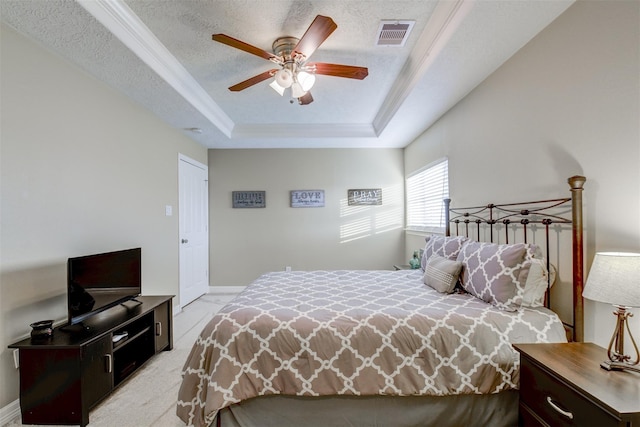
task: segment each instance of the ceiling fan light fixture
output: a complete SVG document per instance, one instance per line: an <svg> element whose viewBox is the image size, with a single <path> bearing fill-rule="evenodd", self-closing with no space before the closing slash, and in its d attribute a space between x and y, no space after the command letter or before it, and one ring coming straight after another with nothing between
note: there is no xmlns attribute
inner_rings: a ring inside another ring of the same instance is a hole
<svg viewBox="0 0 640 427"><path fill-rule="evenodd" d="M300 83L296 81L296 82L293 83L291 87L292 91L292 97L295 98L299 98L303 96L308 92L306 91L305 91Z"/></svg>
<svg viewBox="0 0 640 427"><path fill-rule="evenodd" d="M316 78L314 74L309 73L305 71L300 71L297 75L297 80L301 87L304 92L306 92L310 90L313 86L315 82Z"/></svg>
<svg viewBox="0 0 640 427"><path fill-rule="evenodd" d="M281 96L285 95L284 94L285 88L279 85L277 81L275 79L268 85L272 88Z"/></svg>
<svg viewBox="0 0 640 427"><path fill-rule="evenodd" d="M276 72L275 77L275 82L280 86L285 89L290 87L292 85L293 81L293 75L291 71L288 69L284 68Z"/></svg>
<svg viewBox="0 0 640 427"><path fill-rule="evenodd" d="M292 89L292 98L297 98L300 105L307 105L314 101L310 91L315 82L316 74L362 80L368 75L368 69L364 67L353 66L341 64L319 63L307 63L308 59L316 50L337 28L337 24L328 16L317 15L300 39L289 36L277 38L272 45L272 53L224 34L212 34L212 40L260 57L278 65L280 69L276 68L261 73L228 88L230 91L237 92L274 77L270 86L282 96L288 87Z"/></svg>

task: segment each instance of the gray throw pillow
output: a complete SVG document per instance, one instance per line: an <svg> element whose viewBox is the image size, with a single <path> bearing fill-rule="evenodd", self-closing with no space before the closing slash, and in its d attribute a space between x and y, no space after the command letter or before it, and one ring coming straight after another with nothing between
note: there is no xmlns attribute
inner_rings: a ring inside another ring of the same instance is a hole
<svg viewBox="0 0 640 427"><path fill-rule="evenodd" d="M454 261L435 254L432 254L429 258L426 264L423 279L425 284L442 293L452 293L458 280L462 267L462 262L458 261Z"/></svg>

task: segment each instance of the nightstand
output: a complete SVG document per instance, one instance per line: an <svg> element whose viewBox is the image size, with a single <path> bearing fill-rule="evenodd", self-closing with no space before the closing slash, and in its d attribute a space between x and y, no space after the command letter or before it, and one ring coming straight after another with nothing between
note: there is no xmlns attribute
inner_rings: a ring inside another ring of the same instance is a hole
<svg viewBox="0 0 640 427"><path fill-rule="evenodd" d="M557 426L640 427L640 375L632 372L608 371L600 368L600 363L608 358L606 350L592 343L572 343L554 344L514 344L515 349L520 352L521 367L520 374L520 397L519 410L520 426Z"/></svg>
<svg viewBox="0 0 640 427"><path fill-rule="evenodd" d="M406 265L402 265L396 264L397 265L393 265L394 270L398 271L399 270L410 270L411 268L411 266L407 264Z"/></svg>

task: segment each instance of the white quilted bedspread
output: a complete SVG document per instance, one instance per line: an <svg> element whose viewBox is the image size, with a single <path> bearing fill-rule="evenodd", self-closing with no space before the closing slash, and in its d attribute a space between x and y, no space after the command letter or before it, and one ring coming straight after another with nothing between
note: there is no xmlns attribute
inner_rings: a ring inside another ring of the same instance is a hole
<svg viewBox="0 0 640 427"><path fill-rule="evenodd" d="M515 388L519 385L519 356L510 343L535 342L561 342L566 340L562 324L554 313L543 308L502 311L468 294L441 294L423 284L421 271L344 271L276 272L263 275L212 318L195 343L183 369L183 382L179 393L177 413L187 425L208 426L220 409L243 400L262 395L281 394L304 396L335 395L420 395L487 394Z"/></svg>

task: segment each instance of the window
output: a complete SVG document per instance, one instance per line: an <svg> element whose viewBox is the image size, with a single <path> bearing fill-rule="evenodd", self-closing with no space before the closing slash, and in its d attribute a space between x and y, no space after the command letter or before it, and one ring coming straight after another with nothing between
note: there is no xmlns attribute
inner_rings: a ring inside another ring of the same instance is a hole
<svg viewBox="0 0 640 427"><path fill-rule="evenodd" d="M448 159L444 158L433 163L415 172L408 177L406 181L407 213L407 222L406 229L412 231L430 232L437 231L443 231L445 227L445 213L443 199L449 198L448 173Z"/></svg>

